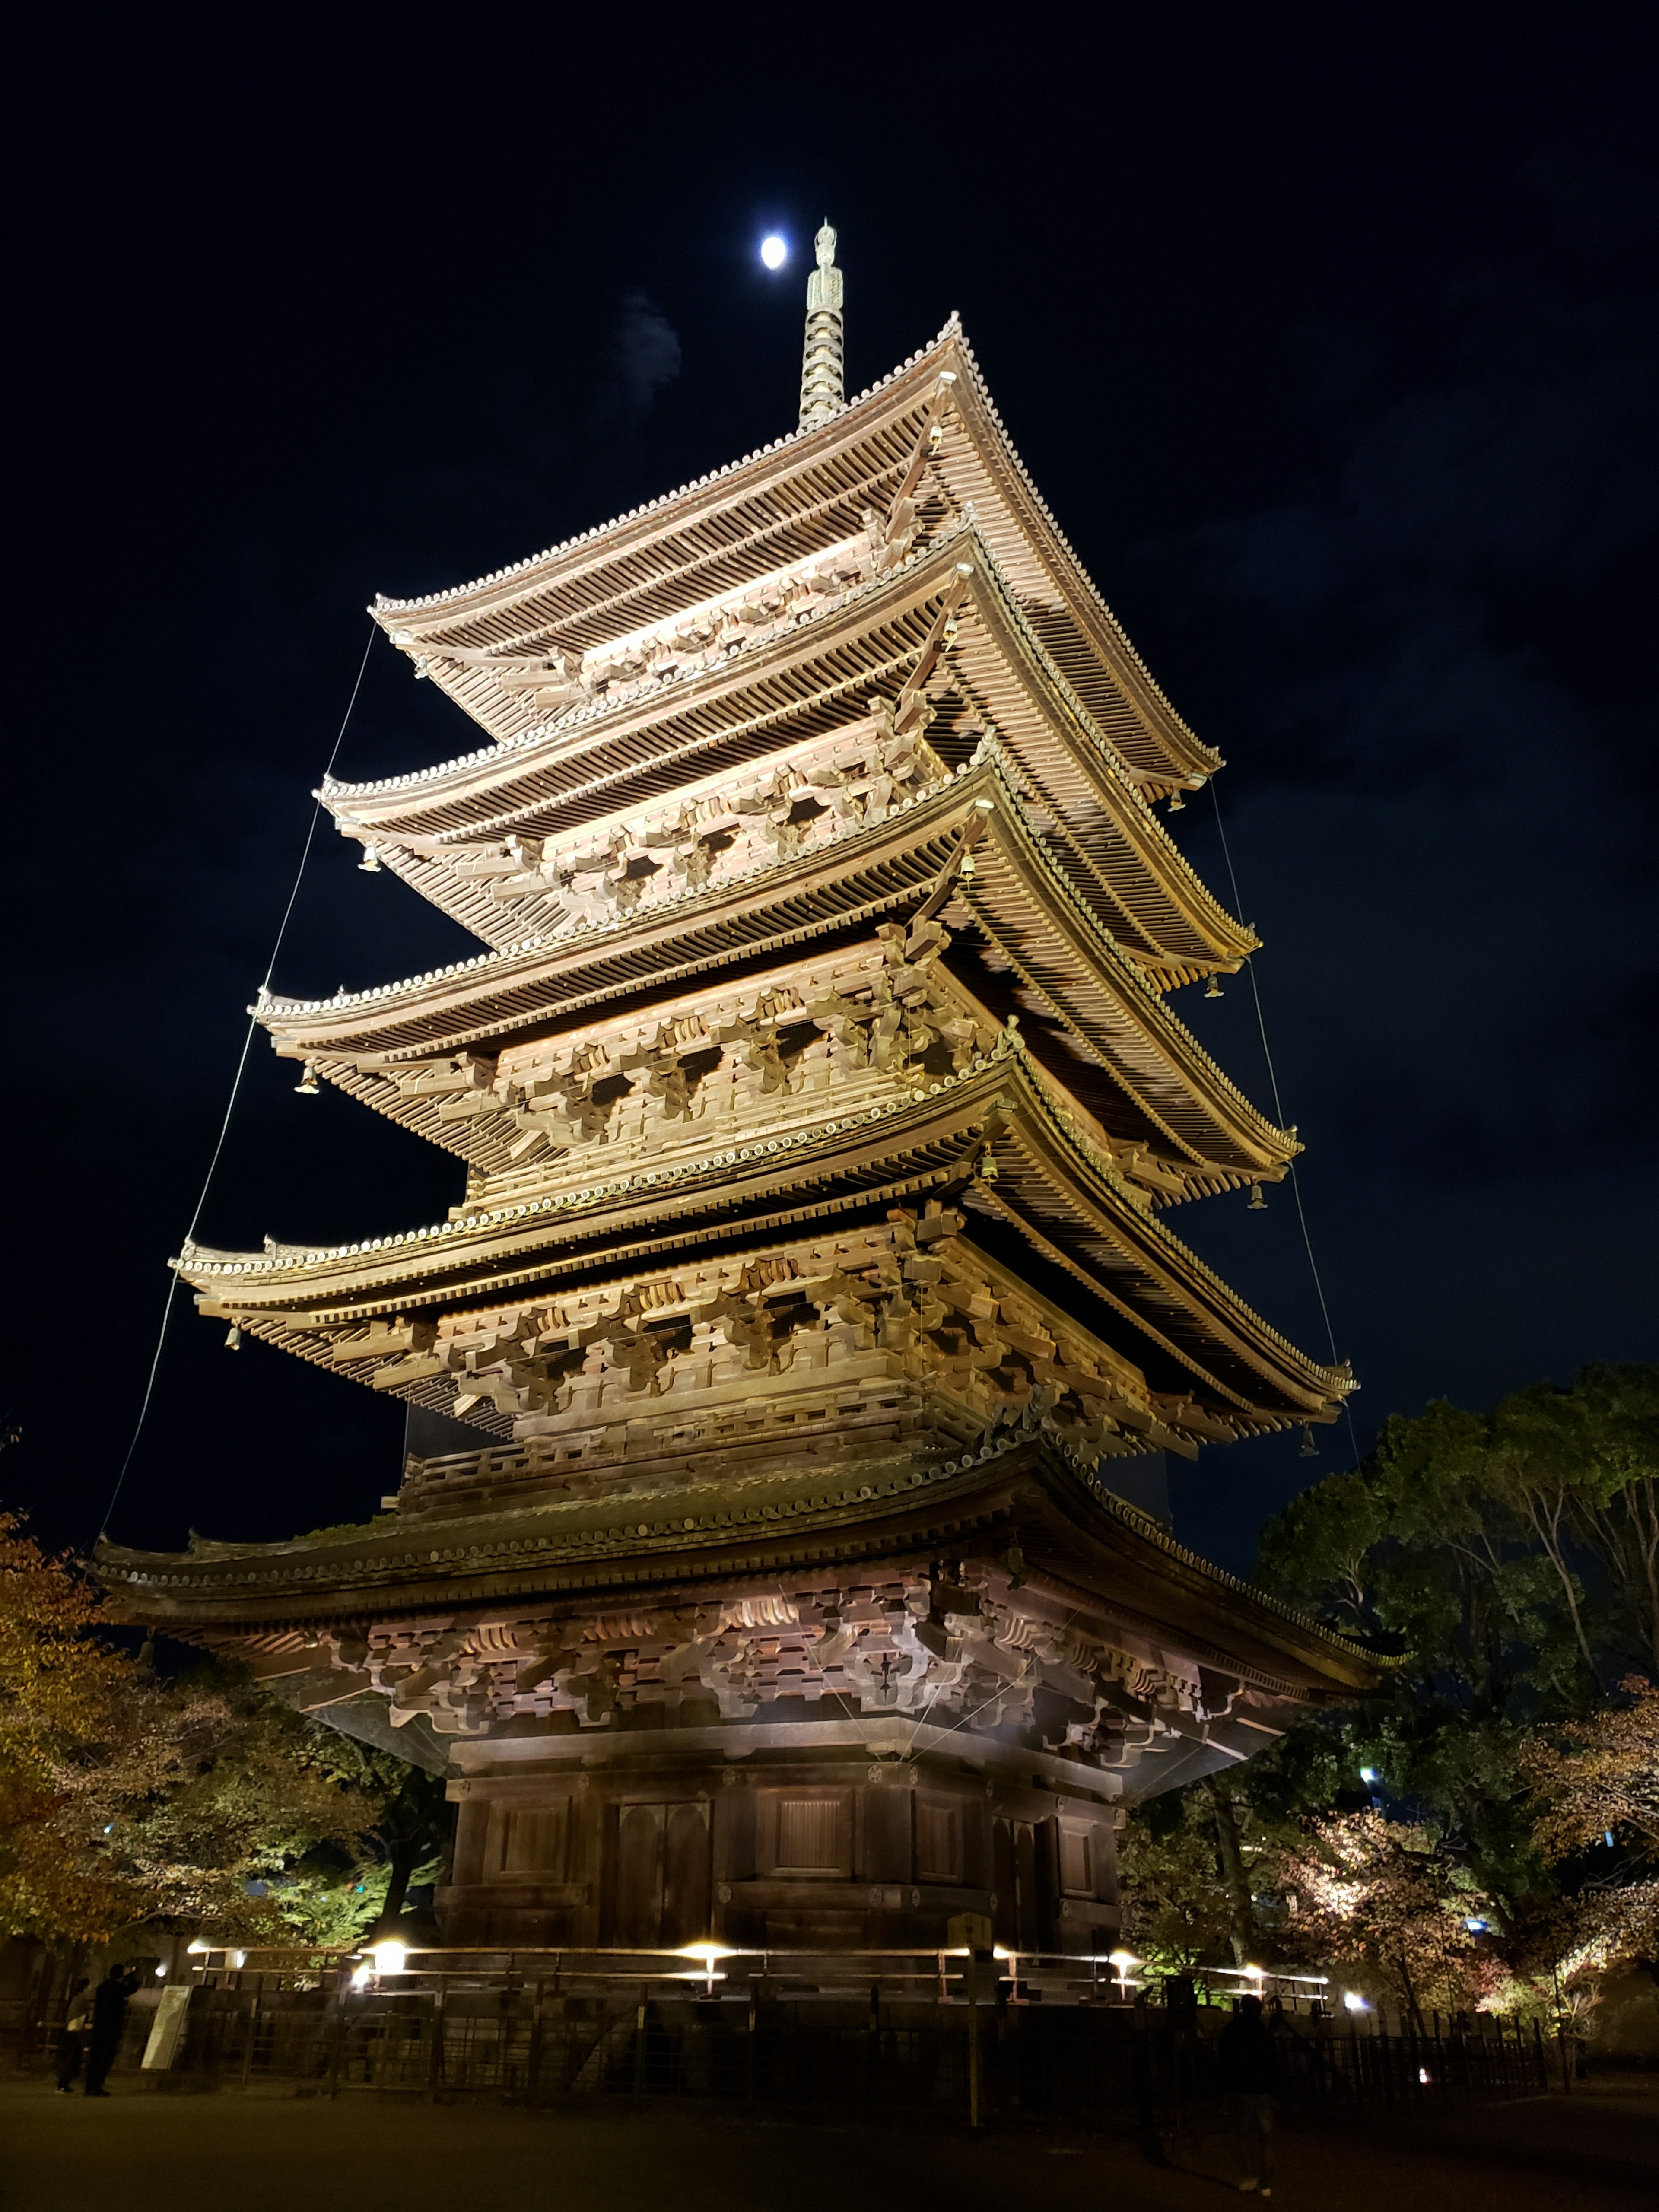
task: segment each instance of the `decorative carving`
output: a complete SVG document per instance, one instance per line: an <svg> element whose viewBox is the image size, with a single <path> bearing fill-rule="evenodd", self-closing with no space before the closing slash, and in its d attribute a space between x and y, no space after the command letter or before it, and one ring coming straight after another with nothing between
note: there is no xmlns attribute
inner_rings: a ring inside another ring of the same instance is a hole
<svg viewBox="0 0 1659 2212"><path fill-rule="evenodd" d="M635 1707L661 1707L664 1723L712 1704L723 1722L811 1717L824 1705L870 1717L885 1714L1015 1739L1090 1765L1124 1770L1164 1735L1220 1717L1238 1693L1231 1684L1218 1715L1206 1712L1197 1662L1016 1589L1002 1571L965 1561L951 1579L907 1574L867 1583L757 1593L696 1606L562 1619L531 1614L462 1625L453 1618L380 1624L357 1640L326 1638L322 1649L333 1668L359 1673L387 1700L394 1726L422 1714L441 1735L477 1737L535 1717L600 1730Z"/></svg>
<svg viewBox="0 0 1659 2212"><path fill-rule="evenodd" d="M687 1004L669 1018L625 1018L515 1045L495 1060L469 1052L422 1064L363 1062L364 1073L386 1075L402 1100L431 1103L434 1119L471 1158L482 1157L514 1176L514 1195L521 1194L526 1168L541 1174L571 1154L562 1171L574 1180L594 1171L580 1155L599 1147L661 1162L666 1155L818 1121L832 1096L848 1112L947 1076L964 1073L999 1043L1001 1030L939 963L951 936L937 920L914 926L881 925L872 943L830 962L807 963L768 981ZM470 1196L479 1206L493 1203L494 1181L487 1176Z"/></svg>
<svg viewBox="0 0 1659 2212"><path fill-rule="evenodd" d="M900 729L891 706L884 702L866 721L796 749L773 763L735 775L715 793L651 807L636 817L552 838L520 831L495 844L467 848L427 837L407 840L404 848L417 858L440 860L461 882L481 885L492 903L538 902L538 926L558 933L593 927L806 854L885 818L897 803L945 775L942 763L922 742L914 716ZM730 610L729 623L747 637L759 624L792 623L802 594L811 604L812 589L793 584L763 586ZM661 659L665 667L684 673L685 656L678 647Z"/></svg>

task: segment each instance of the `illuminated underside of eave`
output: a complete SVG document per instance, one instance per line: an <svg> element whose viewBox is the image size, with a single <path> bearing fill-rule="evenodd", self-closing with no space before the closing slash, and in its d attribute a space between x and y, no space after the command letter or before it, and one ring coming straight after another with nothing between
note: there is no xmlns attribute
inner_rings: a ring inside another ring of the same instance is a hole
<svg viewBox="0 0 1659 2212"><path fill-rule="evenodd" d="M830 1123L814 1141L775 1141L582 1192L558 1194L386 1243L379 1252L319 1255L302 1262L185 1257L179 1272L221 1312L264 1334L358 1321L417 1306L487 1305L534 1285L645 1267L679 1247L793 1231L805 1223L961 1185L988 1147L1008 1170L977 1200L1060 1266L1255 1428L1333 1418L1351 1382L1345 1371L1317 1366L1277 1334L1145 1208L1115 1170L1059 1118L1045 1085L1018 1054L1009 1054L974 1076L936 1086L936 1094L846 1128ZM815 1195L833 1182L836 1197Z"/></svg>
<svg viewBox="0 0 1659 2212"><path fill-rule="evenodd" d="M1218 904L1121 769L1103 735L1018 608L975 530L954 530L893 571L737 659L554 724L544 737L386 787L325 787L322 796L337 817L422 894L485 940L499 946L544 925L555 905L534 896L505 908L433 851L407 848L450 840L459 859L514 834L586 838L641 810L663 809L748 763L816 741L867 714L870 682L897 684L923 642L934 599L951 586L963 593L963 634L941 681L967 676L1025 786L1054 818L1054 842L1084 895L1097 900L1115 935L1170 983L1236 964L1256 947L1255 937ZM965 555L974 573L963 586L957 556Z"/></svg>
<svg viewBox="0 0 1659 2212"><path fill-rule="evenodd" d="M1181 1153L1196 1162L1252 1174L1280 1168L1298 1146L1249 1103L1147 981L1102 931L1028 828L993 748L976 764L898 810L885 822L729 886L659 904L609 929L590 931L390 987L354 1000L262 1002L258 1014L284 1053L303 1058L431 1054L575 1017L643 986L656 990L736 961L763 958L835 929L902 910L927 891L952 859L956 840L984 799L993 809L964 901L1000 954Z"/></svg>

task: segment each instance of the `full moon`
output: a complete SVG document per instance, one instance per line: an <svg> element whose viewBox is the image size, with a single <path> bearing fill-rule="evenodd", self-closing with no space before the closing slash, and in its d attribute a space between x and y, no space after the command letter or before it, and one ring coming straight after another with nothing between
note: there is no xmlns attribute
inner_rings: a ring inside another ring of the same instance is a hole
<svg viewBox="0 0 1659 2212"><path fill-rule="evenodd" d="M760 247L760 257L767 270L775 270L781 267L787 257L787 241L779 234L770 234L763 240Z"/></svg>

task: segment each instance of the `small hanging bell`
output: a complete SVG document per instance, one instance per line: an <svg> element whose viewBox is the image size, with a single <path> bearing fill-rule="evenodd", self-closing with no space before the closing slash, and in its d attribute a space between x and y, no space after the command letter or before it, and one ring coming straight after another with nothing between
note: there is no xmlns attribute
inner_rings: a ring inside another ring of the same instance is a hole
<svg viewBox="0 0 1659 2212"><path fill-rule="evenodd" d="M358 864L359 872L378 872L382 871L376 846L371 843L365 847L364 857Z"/></svg>
<svg viewBox="0 0 1659 2212"><path fill-rule="evenodd" d="M963 879L971 879L976 872L975 860L970 853L963 855L958 872Z"/></svg>
<svg viewBox="0 0 1659 2212"><path fill-rule="evenodd" d="M1224 996L1218 975L1212 973L1209 978L1207 987L1204 995L1206 1000L1219 1000Z"/></svg>
<svg viewBox="0 0 1659 2212"><path fill-rule="evenodd" d="M1168 811L1173 812L1183 810L1186 803L1181 789L1177 789L1171 793L1168 805Z"/></svg>
<svg viewBox="0 0 1659 2212"><path fill-rule="evenodd" d="M1304 1458L1316 1458L1319 1456L1317 1445L1315 1441L1311 1426L1304 1424L1303 1429L1303 1439L1298 1455Z"/></svg>
<svg viewBox="0 0 1659 2212"><path fill-rule="evenodd" d="M225 1348L234 1351L240 1350L242 1341L242 1334L239 1327L233 1324L228 1330L225 1341Z"/></svg>
<svg viewBox="0 0 1659 2212"><path fill-rule="evenodd" d="M1252 1211L1267 1210L1267 1204L1262 1187L1259 1183L1253 1186L1247 1209Z"/></svg>
<svg viewBox="0 0 1659 2212"><path fill-rule="evenodd" d="M958 624L957 617L953 612L946 618L942 633L943 641L947 645L953 643L958 633Z"/></svg>
<svg viewBox="0 0 1659 2212"><path fill-rule="evenodd" d="M981 1157L977 1164L977 1170L980 1179L988 1182L995 1182L999 1178L999 1170L994 1155L988 1150Z"/></svg>
<svg viewBox="0 0 1659 2212"><path fill-rule="evenodd" d="M307 1060L304 1065L301 1079L295 1087L297 1095L313 1097L319 1094L319 1086L316 1079L313 1061Z"/></svg>

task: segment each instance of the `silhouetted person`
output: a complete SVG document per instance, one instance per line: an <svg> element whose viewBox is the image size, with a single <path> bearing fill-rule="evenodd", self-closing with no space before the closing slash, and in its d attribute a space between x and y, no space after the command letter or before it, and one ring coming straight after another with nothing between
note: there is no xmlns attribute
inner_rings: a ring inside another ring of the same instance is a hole
<svg viewBox="0 0 1659 2212"><path fill-rule="evenodd" d="M73 2083L81 2073L92 2002L89 1980L83 1976L73 1984L68 2001L65 2023L59 2042L57 2062L57 2093L71 2094Z"/></svg>
<svg viewBox="0 0 1659 2212"><path fill-rule="evenodd" d="M1241 1997L1218 2041L1220 2085L1229 2100L1237 2133L1240 2168L1239 2190L1270 2197L1273 2170L1272 2135L1278 2058L1273 2037L1265 2021L1261 1997L1252 1995Z"/></svg>
<svg viewBox="0 0 1659 2212"><path fill-rule="evenodd" d="M112 1967L93 1995L90 2035L88 2052L85 2096L107 2096L104 2082L120 2046L128 2003L137 1979L118 1967Z"/></svg>

